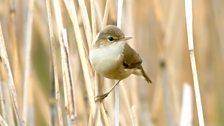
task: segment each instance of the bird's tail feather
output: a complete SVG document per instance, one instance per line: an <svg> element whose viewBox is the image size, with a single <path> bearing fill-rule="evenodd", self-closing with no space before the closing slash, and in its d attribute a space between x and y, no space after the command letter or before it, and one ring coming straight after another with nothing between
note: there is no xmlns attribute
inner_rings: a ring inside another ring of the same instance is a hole
<svg viewBox="0 0 224 126"><path fill-rule="evenodd" d="M142 75L144 78L148 83L152 83L151 79L149 78L143 69L142 70Z"/></svg>
<svg viewBox="0 0 224 126"><path fill-rule="evenodd" d="M143 79L145 79L148 83L152 83L151 79L149 78L142 67L141 65L141 67L137 69L134 73L136 75L143 77Z"/></svg>

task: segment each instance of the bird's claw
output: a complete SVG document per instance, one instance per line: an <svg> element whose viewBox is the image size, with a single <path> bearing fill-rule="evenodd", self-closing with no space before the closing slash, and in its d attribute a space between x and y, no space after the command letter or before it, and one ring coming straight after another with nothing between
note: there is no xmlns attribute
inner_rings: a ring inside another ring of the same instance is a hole
<svg viewBox="0 0 224 126"><path fill-rule="evenodd" d="M109 93L106 93L101 95L95 96L95 102L100 102L105 98L107 97Z"/></svg>

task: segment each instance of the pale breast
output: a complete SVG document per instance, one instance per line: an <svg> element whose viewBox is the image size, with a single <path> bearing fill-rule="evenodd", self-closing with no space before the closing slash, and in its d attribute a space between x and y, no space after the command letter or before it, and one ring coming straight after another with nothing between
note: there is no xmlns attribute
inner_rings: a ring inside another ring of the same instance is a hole
<svg viewBox="0 0 224 126"><path fill-rule="evenodd" d="M123 62L123 57L122 53L124 48L124 43L113 43L112 45L105 47L103 47L95 49L91 49L90 52L90 59L93 66L96 72L97 72L108 78L115 79L122 79L130 75L130 73L125 71L122 64Z"/></svg>

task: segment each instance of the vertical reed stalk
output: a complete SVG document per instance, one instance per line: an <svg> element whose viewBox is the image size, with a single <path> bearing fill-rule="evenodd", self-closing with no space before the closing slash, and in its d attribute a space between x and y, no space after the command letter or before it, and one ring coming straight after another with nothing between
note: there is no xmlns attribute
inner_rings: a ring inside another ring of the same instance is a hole
<svg viewBox="0 0 224 126"><path fill-rule="evenodd" d="M80 8L81 14L83 21L82 19L84 27L85 31L84 29L85 32L88 45L89 49L92 41L92 33L89 17L87 11L86 4L85 6L85 1L83 0L78 0L78 1Z"/></svg>
<svg viewBox="0 0 224 126"><path fill-rule="evenodd" d="M0 23L0 57L3 64L5 68L7 75L7 79L9 90L11 101L12 101L16 116L18 123L18 125L23 126L24 124L24 122L20 114L20 113L17 100L17 96L14 82L11 69L9 62L9 61L6 49L4 40L2 31L1 22Z"/></svg>
<svg viewBox="0 0 224 126"><path fill-rule="evenodd" d="M3 87L4 92L3 93L5 105L6 106L5 109L6 115L5 117L7 118L3 118L6 120L7 124L11 126L12 124L12 126L16 126L16 122L13 120L15 120L13 110L13 106L12 102L10 98L10 93L8 85L4 84ZM19 123L18 121L17 123Z"/></svg>
<svg viewBox="0 0 224 126"><path fill-rule="evenodd" d="M50 5L50 1L48 0L46 0L46 5L48 21L49 31L50 39L49 43L51 52L51 57L53 68L54 82L55 92L56 106L57 108L58 122L60 126L63 126L63 120L61 106L60 92L58 78L57 60L56 57L56 43L53 29L52 18L51 10Z"/></svg>
<svg viewBox="0 0 224 126"><path fill-rule="evenodd" d="M17 40L16 31L16 22L17 24L16 17L16 12L18 8L16 8L16 0L9 0L10 17L8 26L9 30L9 34L10 36L9 40L12 44L11 50L12 54L12 65L13 73L15 84L17 87L18 94L18 98L19 106L21 106L22 101L21 103L22 86L23 88L21 81L21 66L19 56L19 45Z"/></svg>
<svg viewBox="0 0 224 126"><path fill-rule="evenodd" d="M193 19L192 10L192 0L185 0L185 8L186 20L187 32L188 42L188 46L190 58L192 70L194 85L195 97L196 101L197 113L199 121L199 125L202 126L204 126L204 119L202 106L201 99L199 84L198 79L196 64L194 50L193 32L193 27L192 23Z"/></svg>
<svg viewBox="0 0 224 126"><path fill-rule="evenodd" d="M102 25L102 28L106 26L108 18L109 13L109 9L111 1L112 0L107 0L106 2L104 14L103 19L102 23L103 21Z"/></svg>
<svg viewBox="0 0 224 126"><path fill-rule="evenodd" d="M90 105L90 109L92 117L96 116L95 115L96 109L96 105L94 99L94 94L92 89L92 83L91 83L93 79L91 78L90 71L88 65L89 62L87 60L89 59L86 56L85 50L82 48L84 47L83 43L83 39L81 33L81 31L79 27L77 16L76 10L74 5L73 1L69 0L64 0L65 5L71 19L75 33L77 45L78 45L78 49L82 66L82 67L84 74L86 87L87 89L88 97ZM92 30L93 32L93 29Z"/></svg>
<svg viewBox="0 0 224 126"><path fill-rule="evenodd" d="M92 36L95 37L97 32L96 23L96 19L95 8L94 3L95 1L94 0L90 0L91 16L92 28Z"/></svg>
<svg viewBox="0 0 224 126"><path fill-rule="evenodd" d="M115 88L115 126L119 126L119 111L120 113L119 108L119 102L120 104L119 99L119 86L118 84ZM117 3L117 8L118 6L117 11L117 27L121 28L122 22L123 5L123 0L118 0Z"/></svg>
<svg viewBox="0 0 224 126"><path fill-rule="evenodd" d="M60 5L60 1L59 0L55 0L54 2L54 6L57 26L59 41L61 52L61 62L63 74L64 93L65 105L67 112L67 120L69 121L68 124L72 123L72 125L74 125L76 116L75 101L75 90L73 90L73 86L74 84L72 78L71 66L70 61L70 55L68 46L68 42L66 29L64 29L62 21L63 21L62 18Z"/></svg>
<svg viewBox="0 0 224 126"><path fill-rule="evenodd" d="M24 40L25 50L24 54L25 58L24 72L23 85L23 117L26 125L27 120L28 116L27 118L28 102L27 104L29 94L30 86L31 83L28 81L30 81L31 67L31 54L32 40L32 36L33 12L33 7L34 1L32 0L30 0L28 6L28 8L26 18L27 18L25 27Z"/></svg>
<svg viewBox="0 0 224 126"><path fill-rule="evenodd" d="M183 126L192 126L193 122L192 117L193 119L193 114L192 105L193 107L192 100L192 91L191 87L188 83L184 83L183 88L182 104L181 115L180 125Z"/></svg>
<svg viewBox="0 0 224 126"><path fill-rule="evenodd" d="M0 80L0 103L1 109L0 107L1 113L2 116L4 116L2 117L6 119L7 118L6 115L6 101L5 103L6 99L5 100L4 95L3 91L4 93L3 85L3 81ZM0 74L1 77L3 73L1 73L2 72L4 71L2 71L1 71L2 69L3 70L3 66L1 65L1 61L0 64L0 69L1 67Z"/></svg>

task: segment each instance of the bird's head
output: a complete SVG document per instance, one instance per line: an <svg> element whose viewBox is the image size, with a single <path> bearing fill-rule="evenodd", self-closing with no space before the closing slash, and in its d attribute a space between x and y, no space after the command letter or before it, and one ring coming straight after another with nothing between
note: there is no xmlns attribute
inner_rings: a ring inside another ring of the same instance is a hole
<svg viewBox="0 0 224 126"><path fill-rule="evenodd" d="M125 36L123 32L117 27L113 25L109 25L107 26L103 29L100 32L97 36L94 46L98 47L103 46L108 46L113 43L117 42L124 41L131 39L131 37L129 37Z"/></svg>

